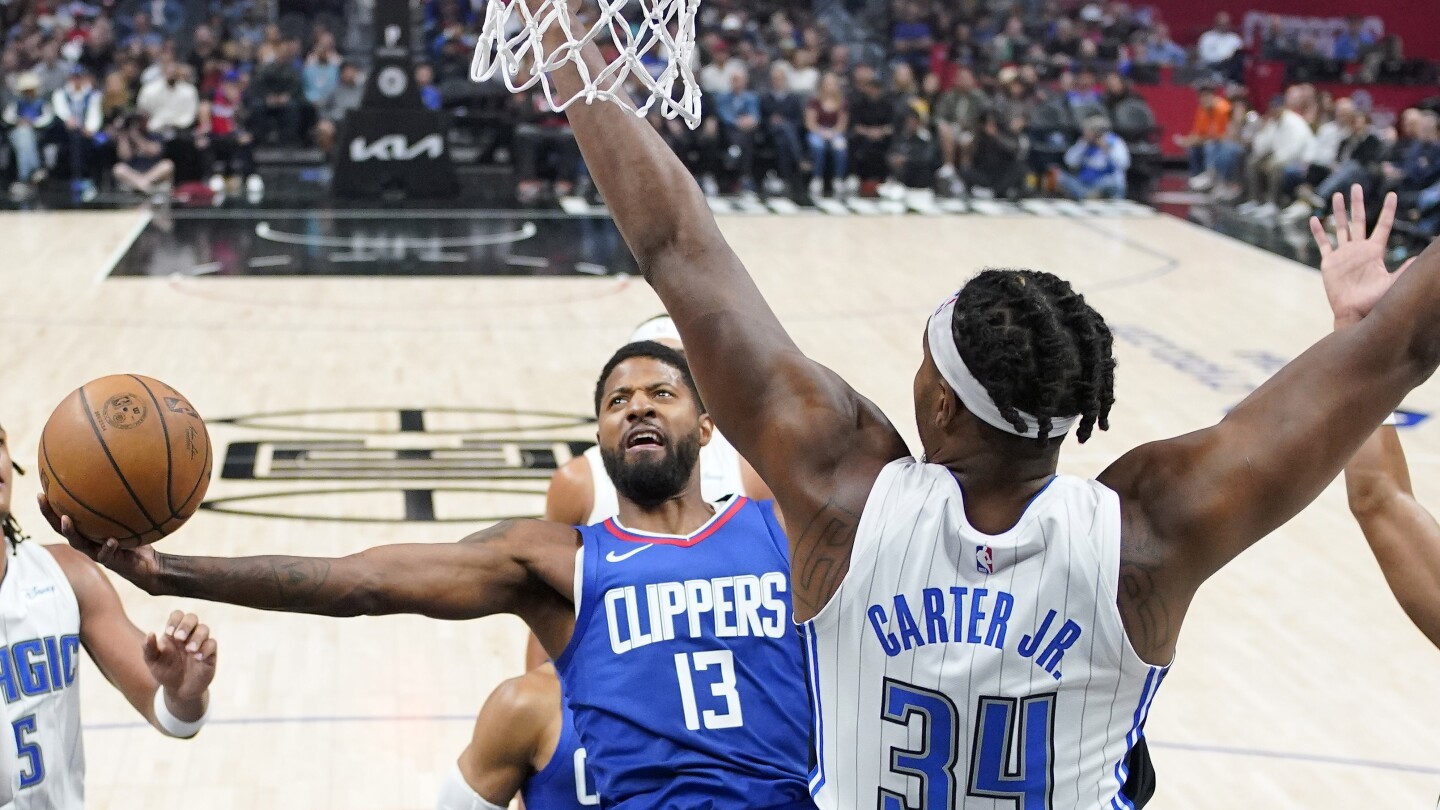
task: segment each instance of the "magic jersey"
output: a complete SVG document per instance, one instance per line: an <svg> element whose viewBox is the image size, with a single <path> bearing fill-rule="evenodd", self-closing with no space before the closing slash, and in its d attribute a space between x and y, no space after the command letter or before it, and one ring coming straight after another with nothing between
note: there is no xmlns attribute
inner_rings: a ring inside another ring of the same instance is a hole
<svg viewBox="0 0 1440 810"><path fill-rule="evenodd" d="M1015 526L1000 535L986 535L968 524L961 489L949 469L906 458L884 467L861 514L847 576L824 609L804 626L813 692L818 763L809 783L820 808L958 808L992 810L1082 810L1132 808L1135 800L1124 789L1152 700L1167 670L1140 660L1128 641L1116 603L1120 552L1120 508L1117 494L1095 481L1058 475L1033 499Z"/></svg>
<svg viewBox="0 0 1440 810"><path fill-rule="evenodd" d="M624 528L614 519L580 529L583 541L577 578L578 613L572 641L556 663L603 807L712 810L811 807L806 785L811 717L800 638L793 630L787 546L770 505L736 497L716 505L716 515L696 532L683 537L646 533Z"/></svg>
<svg viewBox="0 0 1440 810"><path fill-rule="evenodd" d="M14 809L19 810L79 810L84 804L84 755L81 735L79 669L81 651L79 605L69 581L52 554L36 542L4 543L8 566L0 586L0 683L9 729L0 733L12 733L18 757L14 770L19 779Z"/></svg>

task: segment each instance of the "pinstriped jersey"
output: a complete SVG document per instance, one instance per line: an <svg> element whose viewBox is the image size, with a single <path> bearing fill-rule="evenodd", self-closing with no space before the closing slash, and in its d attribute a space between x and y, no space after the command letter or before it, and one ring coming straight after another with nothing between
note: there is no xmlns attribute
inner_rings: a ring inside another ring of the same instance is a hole
<svg viewBox="0 0 1440 810"><path fill-rule="evenodd" d="M35 542L5 543L6 571L0 586L0 664L0 699L4 700L9 728L0 731L12 735L18 757L14 770L19 775L16 801L5 810L78 810L84 803L84 755L81 735L78 673L81 655L79 606L67 576L49 551Z"/></svg>
<svg viewBox="0 0 1440 810"><path fill-rule="evenodd" d="M818 761L809 784L820 808L903 810L1084 810L1135 807L1125 790L1130 752L1140 741L1149 706L1167 670L1141 661L1127 639L1116 604L1120 551L1119 496L1095 481L1058 475L1032 500L1015 526L1000 535L986 535L968 524L959 482L942 466L901 459L883 468L861 514L848 574L825 608L805 626Z"/></svg>

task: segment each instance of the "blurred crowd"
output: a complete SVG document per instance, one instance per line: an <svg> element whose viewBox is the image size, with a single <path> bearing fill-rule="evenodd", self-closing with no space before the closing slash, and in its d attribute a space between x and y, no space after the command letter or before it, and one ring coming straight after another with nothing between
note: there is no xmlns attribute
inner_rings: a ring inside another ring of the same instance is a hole
<svg viewBox="0 0 1440 810"><path fill-rule="evenodd" d="M0 55L3 144L0 153L14 196L25 197L51 176L68 181L77 199L92 199L98 183L113 178L116 187L142 193L164 193L177 183L202 182L215 191L246 189L252 197L264 191L253 158L256 148L327 146L344 114L359 105L363 82L357 66L342 58L335 43L342 21L336 13L295 17L290 32L262 17L257 4L244 0L183 3L178 0L13 0L0 6L3 46ZM312 13L325 4L309 3Z"/></svg>
<svg viewBox="0 0 1440 810"><path fill-rule="evenodd" d="M1433 110L1409 108L1392 121L1375 121L1366 96L1336 98L1305 83L1293 85L1263 110L1254 110L1240 87L1203 86L1191 133L1178 137L1190 154L1192 189L1210 192L1218 201L1237 204L1236 213L1259 224L1304 224L1311 215L1326 215L1334 194L1346 192L1358 183L1371 198L1394 191L1399 198L1399 220L1413 236L1440 236L1440 116Z"/></svg>
<svg viewBox="0 0 1440 810"><path fill-rule="evenodd" d="M1296 81L1341 76L1358 81L1422 81L1434 65L1404 59L1400 42L1357 19L1324 38L1299 35L1280 18L1267 19L1248 47L1226 13L1192 45L1180 45L1153 10L1110 0L857 0L829 5L807 0L704 0L699 7L694 75L703 93L702 124L694 130L654 113L653 124L711 194L902 196L917 188L951 196L1016 197L1045 194L1078 198L1141 196L1160 171L1159 128L1135 85L1193 80L1209 88L1189 136L1196 185L1224 196L1246 195L1263 217L1328 190L1320 166L1355 174L1354 161L1401 189L1421 191L1396 149L1417 139L1402 121L1378 162L1364 149L1357 158L1338 134L1366 111L1297 87L1283 105L1252 112L1238 89L1248 59L1278 60ZM215 191L261 190L255 151L268 148L332 150L340 121L361 102L368 53L344 55L336 44L345 27L342 0L294 3L288 26L271 21L279 5L242 0L10 0L0 4L3 31L0 160L20 197L53 175L87 199L101 180L144 193L187 182L207 183ZM418 5L420 58L412 76L425 104L450 116L453 137L465 120L499 132L485 159L513 165L522 203L586 191L588 179L563 115L553 113L539 91L515 95L468 81L486 0L423 0ZM835 21L814 11L828 5L846 6L869 23L837 37ZM664 69L665 55L657 47L641 60L654 74ZM880 7L882 23L857 12ZM582 16L596 17L597 1Z"/></svg>

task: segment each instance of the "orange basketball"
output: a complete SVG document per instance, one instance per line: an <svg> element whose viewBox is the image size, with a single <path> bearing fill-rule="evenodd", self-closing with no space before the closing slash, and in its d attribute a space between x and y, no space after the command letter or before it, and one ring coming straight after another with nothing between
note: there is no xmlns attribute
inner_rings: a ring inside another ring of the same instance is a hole
<svg viewBox="0 0 1440 810"><path fill-rule="evenodd" d="M57 513L69 516L82 536L100 541L108 538L150 544L178 529L200 506L211 478L212 449L205 423L185 397L166 384L142 375L111 375L90 382L70 394L53 412L43 431L38 456L42 490Z"/></svg>

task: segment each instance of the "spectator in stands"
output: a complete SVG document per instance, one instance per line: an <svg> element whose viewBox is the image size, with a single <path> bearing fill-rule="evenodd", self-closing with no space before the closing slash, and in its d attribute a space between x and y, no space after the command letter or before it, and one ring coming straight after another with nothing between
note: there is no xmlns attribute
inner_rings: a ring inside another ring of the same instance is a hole
<svg viewBox="0 0 1440 810"><path fill-rule="evenodd" d="M1312 191L1302 186L1296 195L1308 203L1313 213L1322 214L1334 193L1346 191L1355 183L1367 188L1367 194L1374 189L1385 147L1380 137L1374 132L1367 114L1352 104L1337 106L1337 121L1346 131L1337 153L1335 169Z"/></svg>
<svg viewBox="0 0 1440 810"><path fill-rule="evenodd" d="M354 62L346 61L341 65L337 84L327 103L318 110L319 119L316 128L316 137L317 145L328 154L331 150L341 122L350 111L358 108L363 100L364 88L364 80Z"/></svg>
<svg viewBox="0 0 1440 810"><path fill-rule="evenodd" d="M172 62L165 65L162 75L147 83L141 88L137 101L137 108L146 116L150 129L168 140L177 133L187 131L194 126L198 112L198 90L188 79L188 68L184 63Z"/></svg>
<svg viewBox="0 0 1440 810"><path fill-rule="evenodd" d="M1190 168L1189 187L1200 192L1213 187L1219 177L1216 152L1225 141L1230 130L1231 114L1231 104L1218 91L1214 83L1206 82L1199 87L1199 100L1191 130L1187 135L1176 135L1175 142L1187 150Z"/></svg>
<svg viewBox="0 0 1440 810"><path fill-rule="evenodd" d="M70 74L71 64L61 58L59 40L51 39L41 47L41 59L31 68L31 72L39 78L40 82L39 94L43 97L50 97L65 84Z"/></svg>
<svg viewBox="0 0 1440 810"><path fill-rule="evenodd" d="M174 167L173 162L164 157L164 145L159 136L150 129L143 113L137 113L126 118L116 133L116 145L118 161L114 168L114 175L117 182L126 188L145 194L157 193L173 177Z"/></svg>
<svg viewBox="0 0 1440 810"><path fill-rule="evenodd" d="M1359 62L1376 42L1376 37L1373 31L1364 27L1363 20L1359 15L1353 15L1347 19L1346 29L1336 36L1333 43L1332 57L1340 62L1349 63Z"/></svg>
<svg viewBox="0 0 1440 810"><path fill-rule="evenodd" d="M892 37L893 56L897 60L909 65L915 72L923 74L929 69L931 47L934 43L933 32L929 23L924 20L922 6L919 2L901 2L899 6L899 18L893 26Z"/></svg>
<svg viewBox="0 0 1440 810"><path fill-rule="evenodd" d="M1031 41L1026 34L1023 20L1020 16L1016 15L1008 18L1005 23L1003 31L991 40L990 47L992 58L999 63L1016 63L1022 61L1030 47Z"/></svg>
<svg viewBox="0 0 1440 810"><path fill-rule="evenodd" d="M738 174L740 185L744 192L754 192L754 154L761 121L760 101L758 95L749 88L748 72L738 71L731 75L731 85L728 91L717 95L714 101L715 113L720 122L722 134L727 146L727 164L733 173Z"/></svg>
<svg viewBox="0 0 1440 810"><path fill-rule="evenodd" d="M729 91L734 74L748 69L743 60L725 45L717 44L714 50L707 50L701 69L697 75L697 81L704 94L717 94Z"/></svg>
<svg viewBox="0 0 1440 810"><path fill-rule="evenodd" d="M422 102L426 108L435 111L440 110L443 104L443 98L439 89L435 84L433 68L427 63L422 62L415 65L414 72L414 79Z"/></svg>
<svg viewBox="0 0 1440 810"><path fill-rule="evenodd" d="M94 170L93 163L96 146L95 140L102 130L104 123L101 93L95 86L89 72L82 66L76 65L65 85L54 93L52 103L56 116L64 125L72 189L81 198L87 200L95 197L95 186L92 175Z"/></svg>
<svg viewBox="0 0 1440 810"><path fill-rule="evenodd" d="M795 50L792 55L787 78L788 87L793 92L806 97L812 97L817 92L821 75L816 65L816 55L813 49L801 47Z"/></svg>
<svg viewBox="0 0 1440 810"><path fill-rule="evenodd" d="M1172 67L1182 67L1188 63L1188 55L1185 49L1176 43L1171 37L1169 27L1163 24L1158 24L1144 39L1147 57L1144 61L1150 64L1164 65Z"/></svg>
<svg viewBox="0 0 1440 810"><path fill-rule="evenodd" d="M991 109L982 113L970 165L962 168L962 176L973 194L980 188L989 190L993 195L1012 199L1023 194L1028 170L1029 139L1026 135L1026 120L1020 116L1005 118L999 110Z"/></svg>
<svg viewBox="0 0 1440 810"><path fill-rule="evenodd" d="M164 34L152 27L150 14L143 12L134 14L132 32L120 42L122 46L128 48L137 44L141 49L148 52L160 48L164 42Z"/></svg>
<svg viewBox="0 0 1440 810"><path fill-rule="evenodd" d="M838 192L847 174L849 152L846 134L850 124L849 111L839 76L832 72L822 77L816 96L809 101L806 108L805 121L812 168L811 195L818 196L822 193L824 180L829 178L833 192Z"/></svg>
<svg viewBox="0 0 1440 810"><path fill-rule="evenodd" d="M247 99L246 107L250 114L250 128L257 144L299 146L304 142L304 110L302 106L303 88L295 63L299 44L292 41L267 42L263 50L262 64L253 76L250 86L251 99Z"/></svg>
<svg viewBox="0 0 1440 810"><path fill-rule="evenodd" d="M197 88L202 97L207 97L215 88L225 71L216 67L222 58L214 32L209 26L203 24L196 27L193 33L190 53L185 62L191 67L191 75L195 77Z"/></svg>
<svg viewBox="0 0 1440 810"><path fill-rule="evenodd" d="M1081 138L1065 153L1065 164L1071 171L1059 174L1059 185L1071 199L1081 200L1102 198L1119 199L1126 195L1126 172L1130 165L1130 154L1124 140L1111 131L1109 121L1102 116L1094 116L1083 121Z"/></svg>
<svg viewBox="0 0 1440 810"><path fill-rule="evenodd" d="M513 95L513 104L520 121L516 128L513 141L516 173L519 179L517 194L522 204L532 204L540 198L544 189L544 177L552 177L551 188L555 197L568 196L573 191L580 160L579 150L565 114L556 112L549 107L542 92L538 89Z"/></svg>
<svg viewBox="0 0 1440 810"><path fill-rule="evenodd" d="M964 182L957 167L969 165L968 157L984 115L990 107L990 99L978 86L973 72L968 68L961 68L956 74L954 87L939 96L935 104L934 111L935 128L938 138L941 162L937 177L952 195L959 196L965 193Z"/></svg>
<svg viewBox="0 0 1440 810"><path fill-rule="evenodd" d="M665 142L680 159L693 176L699 178L701 187L707 196L715 196L718 192L717 175L721 172L723 144L718 121L713 115L705 115L698 130L690 130L680 119L666 119L655 109L651 114L650 120Z"/></svg>
<svg viewBox="0 0 1440 810"><path fill-rule="evenodd" d="M1385 162L1382 167L1382 193L1392 191L1403 194L1420 192L1440 181L1440 116L1432 112L1420 112L1413 116L1413 136L1400 153L1398 162Z"/></svg>
<svg viewBox="0 0 1440 810"><path fill-rule="evenodd" d="M1286 184L1295 198L1294 202L1281 213L1281 220L1288 222L1303 222L1313 214L1314 207L1312 203L1316 188L1337 168L1342 145L1351 133L1357 113L1354 103L1350 98L1333 99L1328 93L1320 93L1318 97L1317 124L1313 140L1304 164L1287 172Z"/></svg>
<svg viewBox="0 0 1440 810"><path fill-rule="evenodd" d="M902 197L906 188L932 188L939 159L938 148L928 126L928 118L919 107L911 107L901 115L888 157L890 173L893 182L889 184L895 198Z"/></svg>
<svg viewBox="0 0 1440 810"><path fill-rule="evenodd" d="M40 148L46 130L55 121L50 101L40 94L41 82L39 77L32 73L24 73L16 82L16 96L5 107L0 117L9 129L8 139L14 152L17 168L17 179L11 190L14 195L21 196L27 194L44 181L46 174Z"/></svg>
<svg viewBox="0 0 1440 810"><path fill-rule="evenodd" d="M302 73L303 94L306 100L318 109L325 107L334 93L339 81L340 66L343 61L336 50L334 37L327 31L322 30L317 36L310 52L306 58Z"/></svg>
<svg viewBox="0 0 1440 810"><path fill-rule="evenodd" d="M133 106L134 99L129 83L124 74L117 70L106 75L103 89L102 102L102 116L107 127Z"/></svg>
<svg viewBox="0 0 1440 810"><path fill-rule="evenodd" d="M210 98L200 104L195 145L204 153L210 172L209 188L216 194L236 188L242 180L250 197L258 196L263 193L263 183L256 173L253 155L253 136L244 128L243 76L237 70L226 73Z"/></svg>
<svg viewBox="0 0 1440 810"><path fill-rule="evenodd" d="M769 90L761 96L760 103L765 133L775 154L776 170L780 180L792 193L797 190L801 167L806 160L801 136L805 123L805 99L788 86L793 72L786 69L785 63L777 61L771 69Z"/></svg>
<svg viewBox="0 0 1440 810"><path fill-rule="evenodd" d="M1238 207L1237 213L1263 221L1273 220L1278 214L1287 170L1293 170L1305 162L1312 148L1314 136L1306 117L1314 103L1314 89L1303 85L1294 85L1287 90L1282 104L1267 117L1267 123L1256 136L1251 155L1246 166L1246 188L1249 201Z"/></svg>
<svg viewBox="0 0 1440 810"><path fill-rule="evenodd" d="M1141 98L1134 91L1129 80L1117 72L1112 71L1106 74L1101 87L1100 102L1113 121L1118 107L1125 102Z"/></svg>
<svg viewBox="0 0 1440 810"><path fill-rule="evenodd" d="M889 173L887 157L895 130L896 109L874 69L862 64L854 70L854 85L857 91L849 106L851 123L850 134L850 147L853 158L854 172L858 180L862 196L873 196Z"/></svg>
<svg viewBox="0 0 1440 810"><path fill-rule="evenodd" d="M1067 105L1072 112L1084 107L1093 107L1100 104L1101 99L1100 94L1095 85L1094 74L1087 70L1081 71L1078 75L1066 69L1061 75L1059 81L1059 89Z"/></svg>
<svg viewBox="0 0 1440 810"><path fill-rule="evenodd" d="M1232 29L1230 15L1225 11L1217 13L1214 26L1200 37L1197 46L1197 54L1200 65L1209 70L1215 71L1231 81L1240 82L1243 78L1243 39Z"/></svg>

